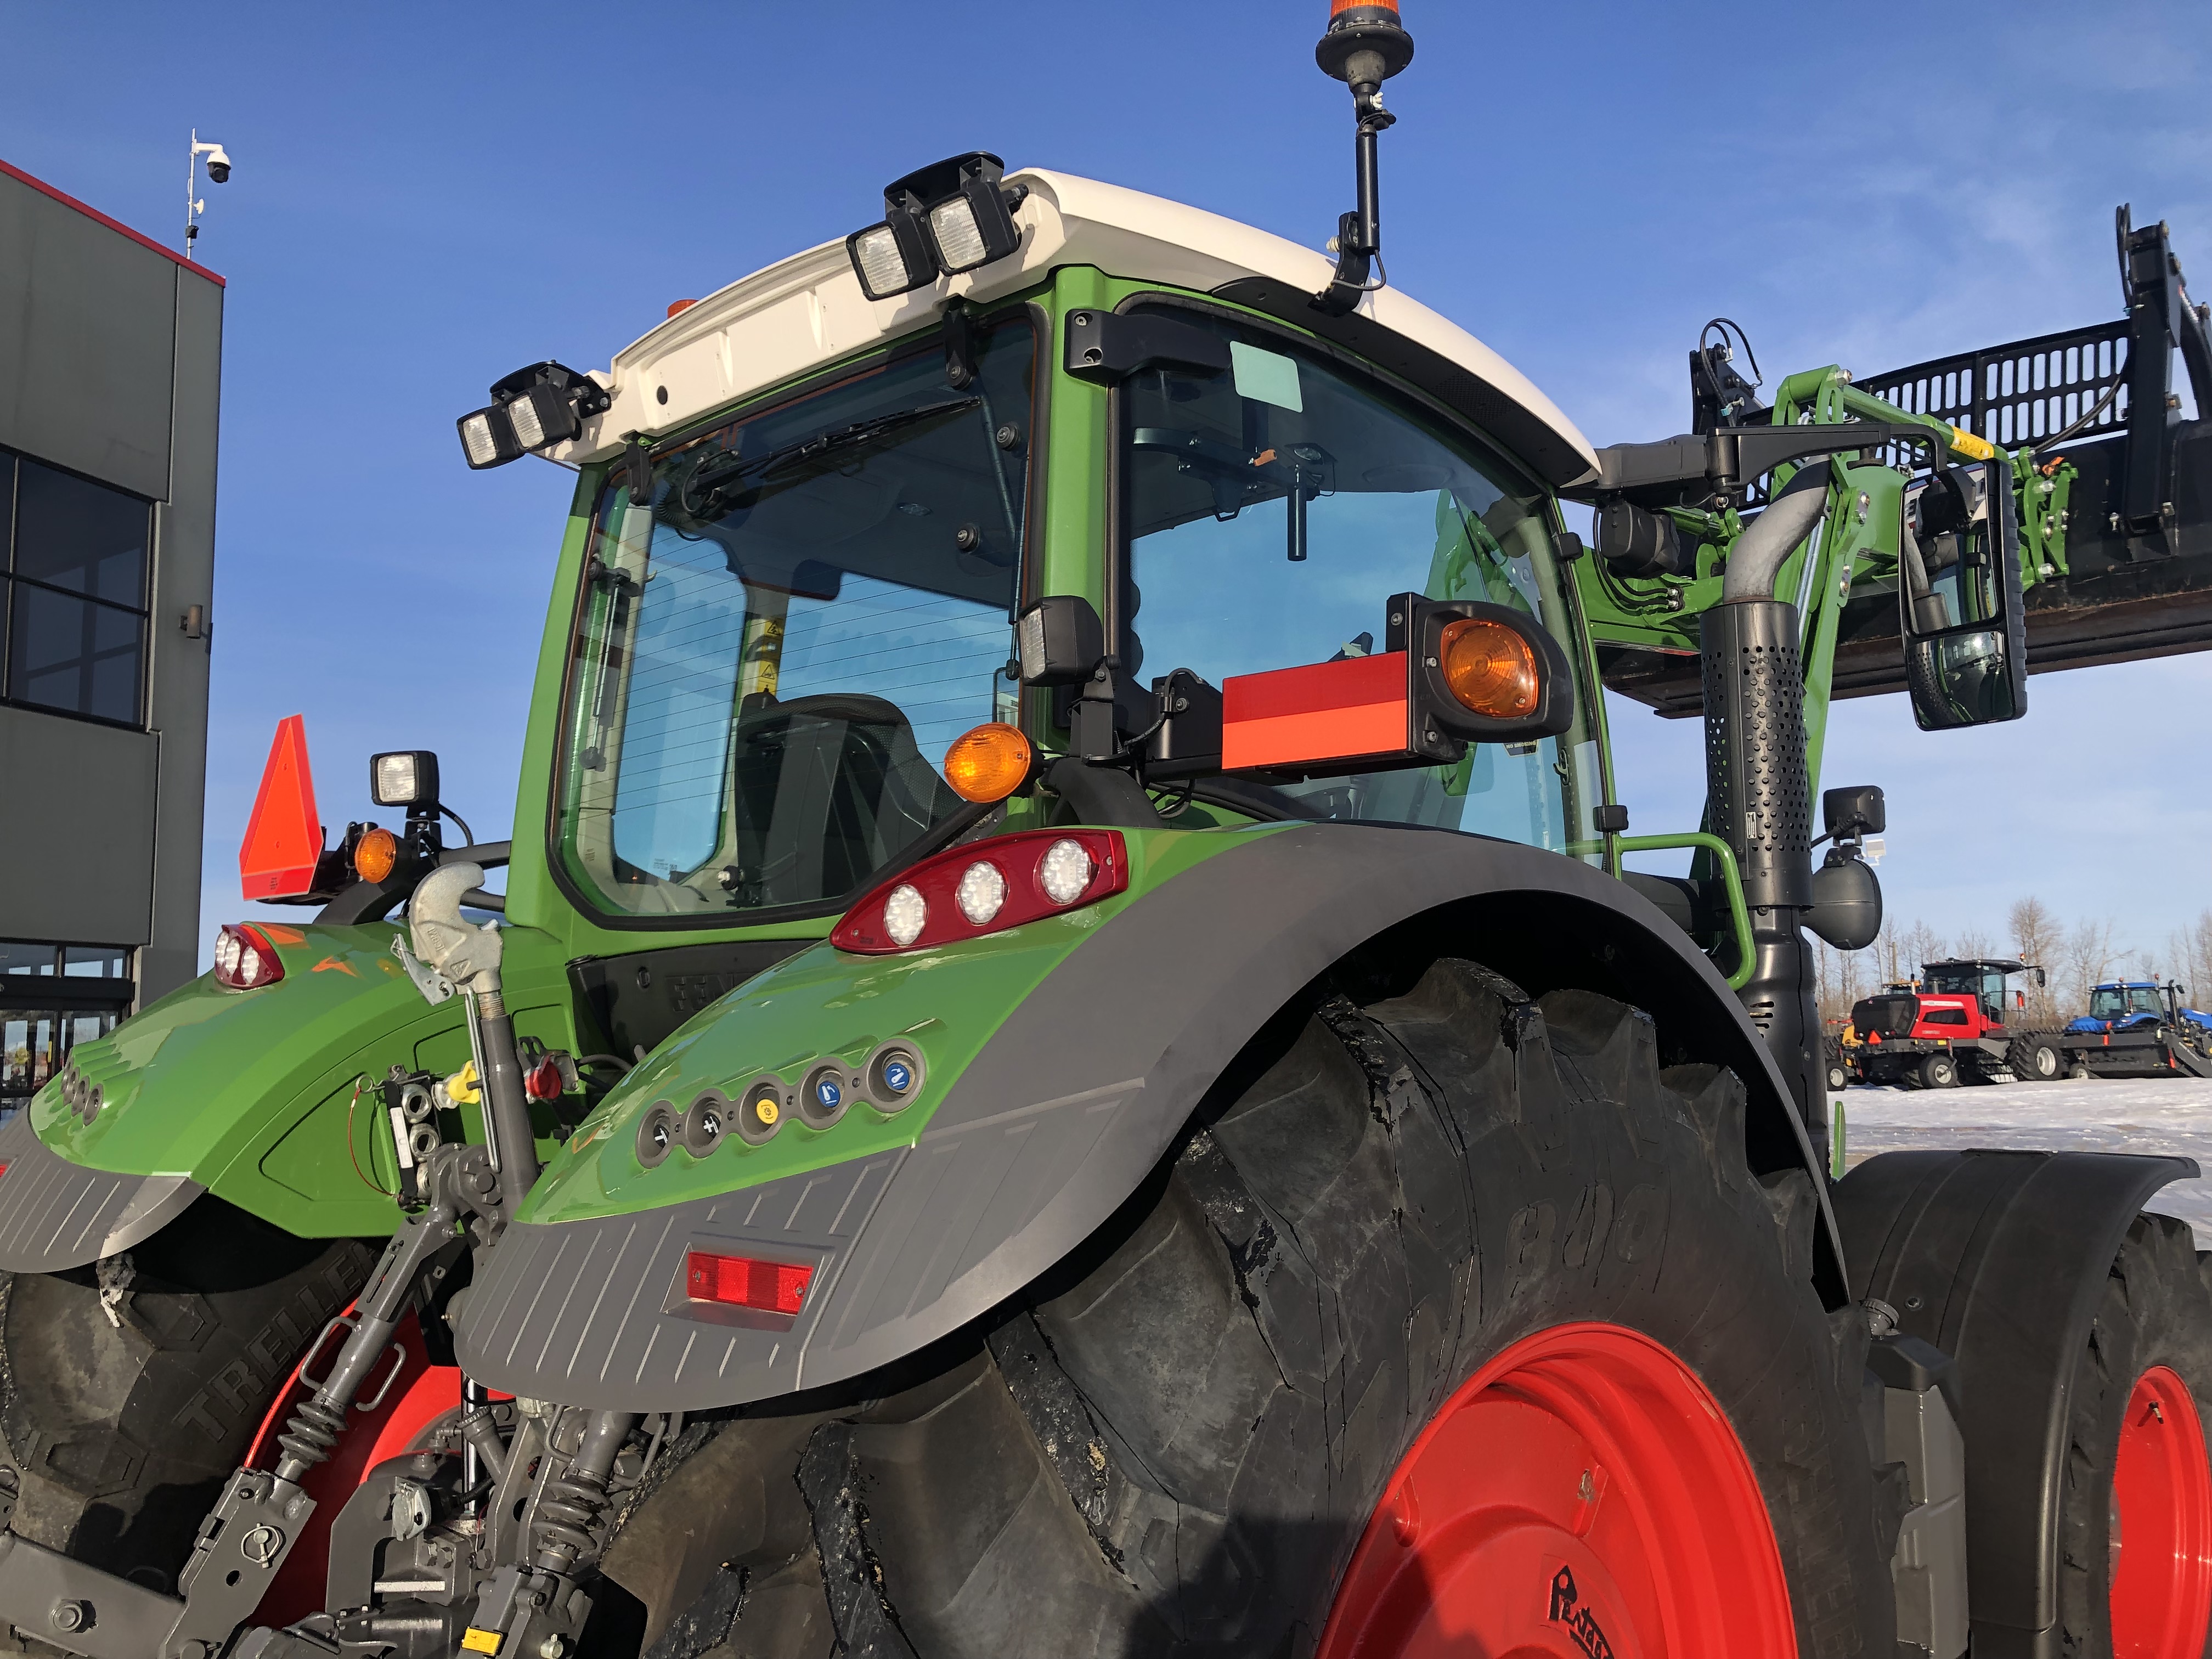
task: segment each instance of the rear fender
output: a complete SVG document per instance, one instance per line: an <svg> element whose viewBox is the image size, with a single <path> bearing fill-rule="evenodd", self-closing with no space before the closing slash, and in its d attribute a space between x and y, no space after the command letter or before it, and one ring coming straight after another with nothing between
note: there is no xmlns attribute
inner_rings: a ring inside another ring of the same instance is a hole
<svg viewBox="0 0 2212 1659"><path fill-rule="evenodd" d="M1892 1152L1865 1160L1837 1185L1834 1195L1854 1297L1879 1298L1896 1309L1902 1333L1929 1341L1956 1358L1963 1392L1970 1610L1978 1652L1986 1640L2009 1652L2042 1652L2033 1633L2051 1634L2058 1615L2058 1511L2074 1370L2087 1344L2111 1267L2137 1212L2161 1186L2198 1174L2192 1159L2115 1154L1978 1151Z"/></svg>
<svg viewBox="0 0 2212 1659"><path fill-rule="evenodd" d="M285 970L282 980L252 991L228 991L207 975L154 1003L106 1036L75 1048L70 1063L101 1096L89 1122L67 1105L57 1078L0 1129L0 1271L61 1271L133 1247L207 1191L301 1237L386 1235L398 1220L389 1138L372 1097L353 1108L352 1085L398 1063L407 1069L455 1070L467 1056L459 1001L428 1006L389 950L398 930L387 924L333 927L262 924ZM509 1001L520 1028L559 1047L568 1045L569 999L552 941L518 928L509 932ZM474 1109L465 1109L467 1134L481 1139Z"/></svg>
<svg viewBox="0 0 2212 1659"><path fill-rule="evenodd" d="M1746 1079L1753 1168L1807 1168L1823 1197L1820 1276L1832 1306L1843 1298L1841 1261L1817 1158L1765 1045L1711 963L1647 901L1592 867L1555 854L1455 833L1370 825L1306 824L1230 836L1214 856L1139 891L1042 969L998 985L951 950L926 958L844 958L824 945L771 971L676 1036L549 1170L456 1308L460 1360L471 1376L517 1395L607 1408L689 1411L751 1401L863 1376L941 1338L1012 1295L1103 1224L1153 1169L1209 1088L1266 1022L1333 964L1364 945L1467 955L1512 976L1533 994L1568 984L1618 995L1654 1014L1664 1056L1729 1064ZM717 1046L716 1025L786 1018L769 1041L797 1043L819 1008L860 1018L873 1006L890 1021L934 1006L948 1024L982 1025L957 1065L926 1046L932 1093L867 1152L739 1186L755 1148L641 1167L636 1130L656 1093L680 1114L714 1073L679 1069ZM691 1249L799 1262L814 1270L799 1313L779 1320L687 1300L684 1261ZM1134 866L1160 836L1214 839L1224 832L1129 832ZM1029 949L1019 928L998 938L1006 953ZM994 1009L972 1006L986 985L1003 999Z"/></svg>

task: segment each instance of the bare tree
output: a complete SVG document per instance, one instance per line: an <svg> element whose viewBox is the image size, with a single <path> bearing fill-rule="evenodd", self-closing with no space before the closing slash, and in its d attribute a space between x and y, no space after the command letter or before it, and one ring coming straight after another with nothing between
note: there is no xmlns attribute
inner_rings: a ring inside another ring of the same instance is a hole
<svg viewBox="0 0 2212 1659"><path fill-rule="evenodd" d="M1895 976L1899 980L1920 978L1922 967L1928 963L1943 958L1944 951L1940 936L1923 921L1916 921L1901 942L1904 953L1903 970Z"/></svg>
<svg viewBox="0 0 2212 1659"><path fill-rule="evenodd" d="M2203 1008L2212 997L2212 908L2202 912L2192 921L2185 922L2170 938L2173 975L2188 987L2187 996L2192 1005Z"/></svg>
<svg viewBox="0 0 2212 1659"><path fill-rule="evenodd" d="M2111 977L2114 962L2124 948L2116 944L2112 921L2082 919L2066 933L2061 957L2063 971L2060 976L2063 998L2069 1011L2078 1013L2087 1010L2092 988Z"/></svg>
<svg viewBox="0 0 2212 1659"><path fill-rule="evenodd" d="M1957 957L1969 960L1990 958L1992 954L1989 936L1979 927L1969 927L1956 935L1951 951Z"/></svg>
<svg viewBox="0 0 2212 1659"><path fill-rule="evenodd" d="M1914 976L1917 966L1907 963L1907 933L1895 918L1887 918L1873 949L1877 970L1882 984L1902 982ZM1923 930L1916 922L1911 931L1915 935Z"/></svg>
<svg viewBox="0 0 2212 1659"><path fill-rule="evenodd" d="M1816 1002L1822 1022L1839 1022L1848 1019L1852 1006L1871 988L1868 981L1869 973L1878 970L1879 943L1855 952L1835 950L1816 939L1813 939L1816 978Z"/></svg>
<svg viewBox="0 0 2212 1659"><path fill-rule="evenodd" d="M2029 896L2015 901L2008 912L2008 925L2015 953L2023 962L2045 969L2047 981L2055 981L2059 973L2064 930L2058 920L2038 897ZM2055 982L2038 987L2030 975L2025 986L2031 1020L2039 1023L2052 1020L2057 1014Z"/></svg>

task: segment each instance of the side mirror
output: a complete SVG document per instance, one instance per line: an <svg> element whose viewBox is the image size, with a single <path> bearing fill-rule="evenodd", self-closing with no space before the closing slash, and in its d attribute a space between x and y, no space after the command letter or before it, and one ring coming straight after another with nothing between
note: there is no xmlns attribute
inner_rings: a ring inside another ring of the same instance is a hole
<svg viewBox="0 0 2212 1659"><path fill-rule="evenodd" d="M2047 979L2045 970L2039 966L2035 970L2036 981L2039 988L2045 988L2047 985Z"/></svg>
<svg viewBox="0 0 2212 1659"><path fill-rule="evenodd" d="M1883 792L1879 786L1856 786L1828 789L1822 793L1823 827L1828 837L1839 842L1854 841L1866 835L1879 835L1886 830L1886 803Z"/></svg>
<svg viewBox="0 0 2212 1659"><path fill-rule="evenodd" d="M1992 462L1939 470L1910 492L1900 533L1899 592L1906 681L1917 723L1922 730L1952 729L2019 719L2027 710L2027 665L2017 526L2009 479L1997 463Z"/></svg>

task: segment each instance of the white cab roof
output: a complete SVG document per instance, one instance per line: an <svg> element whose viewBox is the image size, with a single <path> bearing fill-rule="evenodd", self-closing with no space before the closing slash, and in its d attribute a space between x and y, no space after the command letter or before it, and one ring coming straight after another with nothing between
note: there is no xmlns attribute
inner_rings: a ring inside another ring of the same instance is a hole
<svg viewBox="0 0 2212 1659"><path fill-rule="evenodd" d="M1328 283L1334 262L1322 254L1236 221L1141 192L1058 172L1022 171L1006 179L1030 188L1014 216L1022 237L1015 256L891 299L872 302L863 295L841 238L737 281L662 323L616 356L611 370L595 375L613 392L613 404L573 442L549 452L553 459L573 464L607 459L634 433L648 441L721 406L887 338L927 325L955 295L983 302L1031 285L1055 267L1091 264L1114 276L1214 294L1294 322L1399 374L1483 428L1555 487L1571 484L1595 469L1592 447L1565 416L1525 377L1471 334L1392 287L1364 295L1353 314L1333 320L1305 302Z"/></svg>

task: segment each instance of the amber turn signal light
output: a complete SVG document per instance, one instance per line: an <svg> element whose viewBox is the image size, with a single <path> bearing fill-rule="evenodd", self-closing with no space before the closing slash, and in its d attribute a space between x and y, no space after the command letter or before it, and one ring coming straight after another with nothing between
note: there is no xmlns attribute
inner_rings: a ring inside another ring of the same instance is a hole
<svg viewBox="0 0 2212 1659"><path fill-rule="evenodd" d="M991 803L1005 799L1028 780L1036 757L1031 744L1021 731L1008 723L989 722L972 729L953 741L947 750L944 768L946 781L957 794L971 803Z"/></svg>
<svg viewBox="0 0 2212 1659"><path fill-rule="evenodd" d="M1538 663L1531 647L1517 632L1500 623L1476 617L1451 622L1442 630L1437 661L1451 696L1470 711L1485 717L1504 720L1526 718L1536 710L1540 694Z"/></svg>
<svg viewBox="0 0 2212 1659"><path fill-rule="evenodd" d="M355 847L353 859L355 873L362 881L373 884L380 883L392 874L398 860L398 842L392 831L377 826L364 832Z"/></svg>

